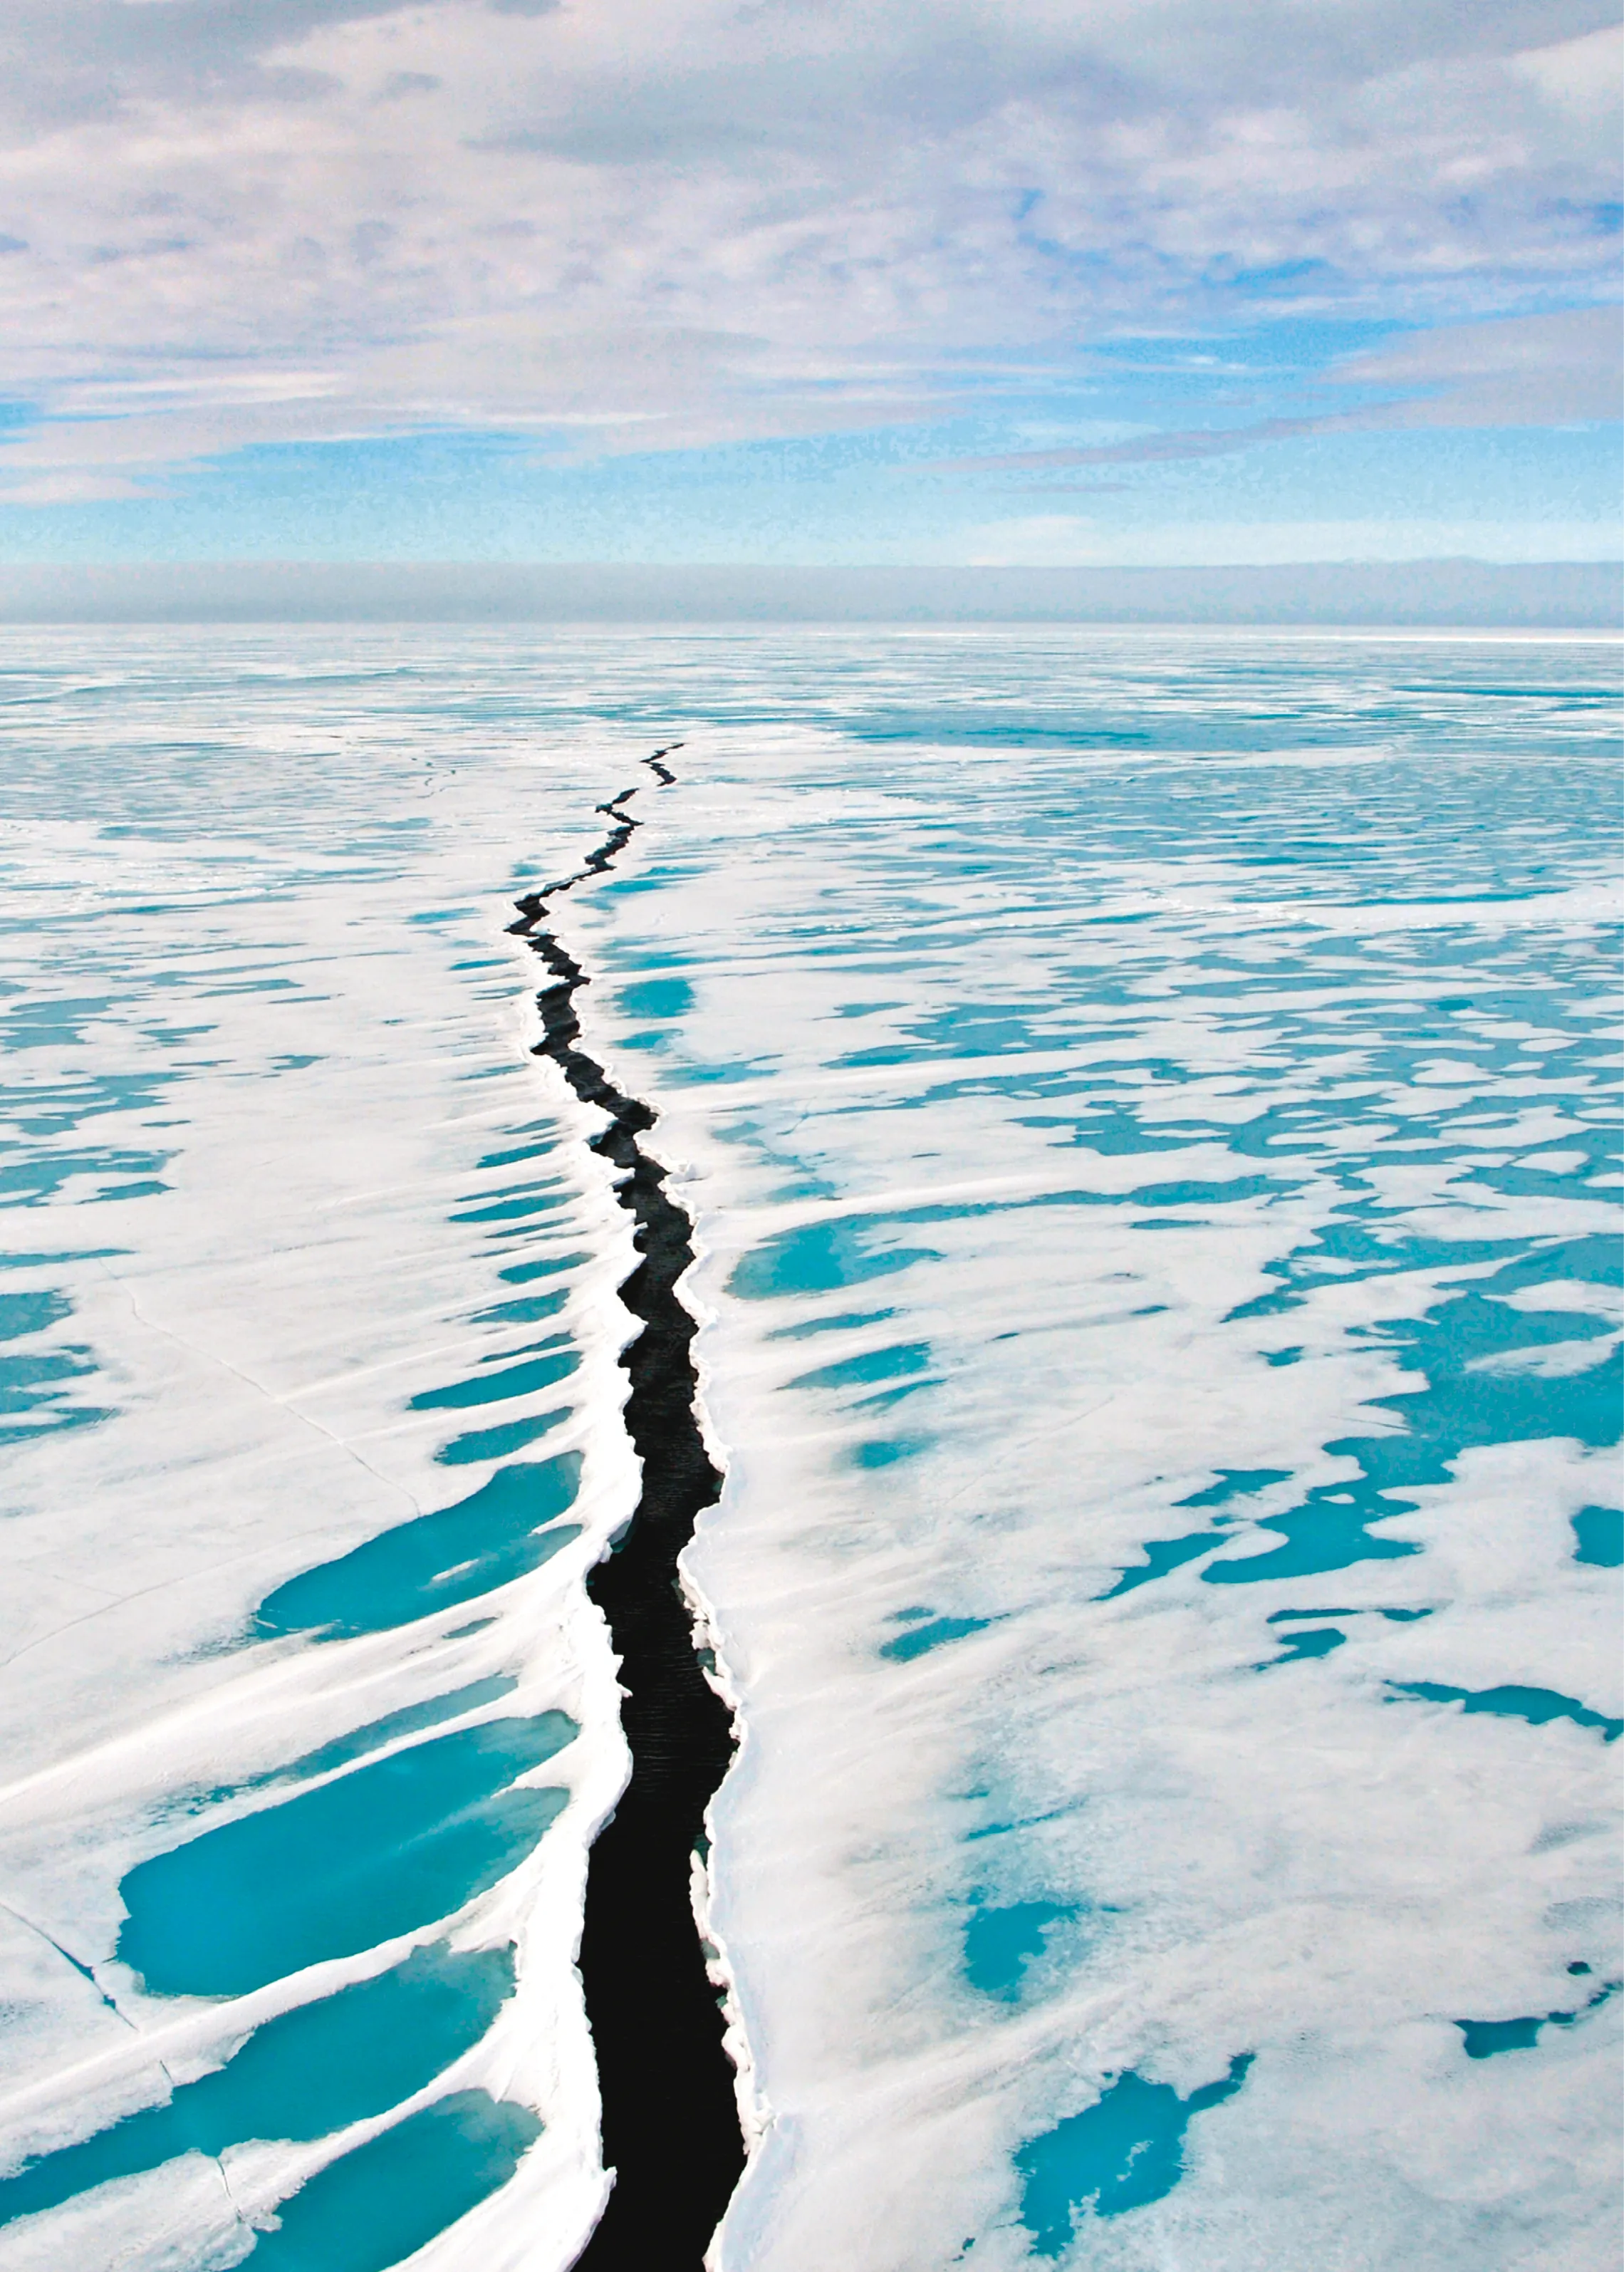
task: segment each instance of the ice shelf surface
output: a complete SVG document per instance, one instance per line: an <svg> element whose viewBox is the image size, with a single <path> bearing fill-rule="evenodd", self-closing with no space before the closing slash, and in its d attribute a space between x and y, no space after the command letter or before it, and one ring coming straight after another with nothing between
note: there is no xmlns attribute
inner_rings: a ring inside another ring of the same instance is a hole
<svg viewBox="0 0 1624 2272"><path fill-rule="evenodd" d="M609 1657L581 1577L635 1500L614 1289L633 1258L583 1110L531 1058L536 964L502 932L513 893L573 866L647 747L684 742L615 872L557 904L587 1047L661 1115L649 1138L696 1219L703 1400L728 1480L687 1559L745 1736L714 1810L709 1924L731 1971L756 2150L718 2245L725 2272L919 2272L946 2266L1612 2272L1616 2192L1619 1360L1615 649L1588 640L1091 632L8 633L4 1049L0 1393L8 1476L0 1712L4 2056L0 2266L562 2266L601 2199L591 2053L571 1967L585 1843L623 1774Z"/></svg>

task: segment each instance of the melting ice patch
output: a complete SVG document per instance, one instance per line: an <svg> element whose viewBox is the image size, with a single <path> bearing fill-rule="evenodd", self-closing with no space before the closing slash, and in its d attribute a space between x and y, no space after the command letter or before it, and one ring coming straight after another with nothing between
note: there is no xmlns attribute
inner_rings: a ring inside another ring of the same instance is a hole
<svg viewBox="0 0 1624 2272"><path fill-rule="evenodd" d="M176 2086L165 2104L125 2115L88 2138L36 2157L0 2185L0 2220L37 2215L101 2184L158 2168L190 2152L217 2156L244 2139L316 2140L383 2113L432 2081L482 2037L516 1984L512 1948L456 1954L443 1944L417 1949L392 1969L267 2020L219 2068Z"/></svg>
<svg viewBox="0 0 1624 2272"><path fill-rule="evenodd" d="M1244 2081L1252 2057L1244 2054L1232 2060L1226 2075L1183 2096L1167 2084L1150 2082L1132 2071L1114 2078L1095 2104L1067 2119L1021 2149L1015 2159L1022 2179L1021 2216L1039 2258L1059 2257L1072 2239L1080 2216L1115 2216L1155 2202L1168 2194L1181 2176L1186 2134L1192 2117L1232 2097Z"/></svg>

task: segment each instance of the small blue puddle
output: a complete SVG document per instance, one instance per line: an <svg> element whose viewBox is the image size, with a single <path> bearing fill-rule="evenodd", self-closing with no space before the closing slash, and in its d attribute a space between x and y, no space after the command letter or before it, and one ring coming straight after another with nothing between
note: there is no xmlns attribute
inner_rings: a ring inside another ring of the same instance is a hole
<svg viewBox="0 0 1624 2272"><path fill-rule="evenodd" d="M1111 1600L1160 1578L1211 1550L1230 1535L1225 1527L1237 1518L1220 1515L1213 1526L1169 1540L1145 1542L1144 1563L1123 1571L1115 1584L1099 1598ZM1201 1509L1216 1508L1237 1498L1252 1495L1288 1478L1289 1470L1219 1470L1217 1483L1176 1503L1177 1506Z"/></svg>
<svg viewBox="0 0 1624 2272"><path fill-rule="evenodd" d="M96 1147L78 1152L35 1153L0 1168L0 1203L9 1207L36 1205L53 1199L74 1176L123 1176L148 1179L160 1173L171 1155ZM106 1189L95 1196L108 1196Z"/></svg>
<svg viewBox="0 0 1624 2272"><path fill-rule="evenodd" d="M1241 2088L1255 2055L1248 2053L1233 2059L1225 2077L1181 2097L1171 2086L1149 2081L1131 2070L1116 2078L1096 2104L1023 2147L1014 2158L1024 2181L1020 2215L1039 2256L1056 2258L1070 2245L1080 2215L1090 2208L1099 2216L1122 2214L1166 2197L1182 2176L1185 2134L1194 2115L1225 2102Z"/></svg>
<svg viewBox="0 0 1624 2272"><path fill-rule="evenodd" d="M104 1014L111 1006L111 998L66 998L53 1001L22 1001L7 1009L4 1017L4 1046L8 1052L35 1047L71 1047L83 1042L83 1026Z"/></svg>
<svg viewBox="0 0 1624 2272"><path fill-rule="evenodd" d="M533 1189L511 1195L497 1197L489 1201L451 1214L449 1221L473 1223L518 1221L556 1209L566 1203L570 1193L555 1190L536 1191Z"/></svg>
<svg viewBox="0 0 1624 2272"><path fill-rule="evenodd" d="M1517 1718L1538 1726L1562 1717L1581 1727L1601 1729L1605 1742L1612 1743L1624 1733L1624 1720L1610 1719L1557 1692L1514 1685L1501 1685L1476 1693L1434 1682L1388 1683L1390 1692L1438 1703L1459 1702L1464 1714L1487 1713Z"/></svg>
<svg viewBox="0 0 1624 2272"><path fill-rule="evenodd" d="M396 1711L317 1748L279 1769L269 1771L233 1790L223 1790L211 1796L220 1800L278 1783L311 1781L339 1769L410 1736L501 1700L518 1685L513 1676L495 1675Z"/></svg>
<svg viewBox="0 0 1624 2272"><path fill-rule="evenodd" d="M71 1304L65 1295L51 1290L0 1293L0 1341L11 1341L43 1330L71 1314Z"/></svg>
<svg viewBox="0 0 1624 2272"><path fill-rule="evenodd" d="M874 1416L889 1412L913 1396L940 1385L939 1377L934 1377L906 1382L898 1386L855 1400L845 1408L851 1412Z"/></svg>
<svg viewBox="0 0 1624 2272"><path fill-rule="evenodd" d="M915 1248L869 1249L865 1241L869 1224L843 1221L831 1223L814 1223L771 1236L738 1261L728 1281L728 1290L747 1299L765 1299L778 1296L818 1294L863 1282L905 1269L916 1261L940 1259L935 1250Z"/></svg>
<svg viewBox="0 0 1624 2272"><path fill-rule="evenodd" d="M965 1969L971 1984L983 1993L1007 2001L1017 2000L1029 1964L1045 1953L1050 1929L1079 1915L1077 1905L1041 1901L1027 1901L998 1906L976 1908L966 1923L965 1939Z"/></svg>
<svg viewBox="0 0 1624 2272"><path fill-rule="evenodd" d="M1259 1670L1275 1666L1327 1655L1345 1643L1346 1634L1336 1627L1306 1629L1284 1637L1285 1646L1277 1655L1255 1668Z"/></svg>
<svg viewBox="0 0 1624 2272"><path fill-rule="evenodd" d="M574 1349L566 1348L509 1366L505 1370L421 1393L411 1399L408 1409L458 1409L501 1401L537 1393L571 1375L580 1362Z"/></svg>
<svg viewBox="0 0 1624 2272"><path fill-rule="evenodd" d="M1576 1538L1574 1558L1578 1563L1604 1567L1618 1567L1624 1564L1624 1509L1592 1506L1583 1508L1571 1519Z"/></svg>
<svg viewBox="0 0 1624 2272"><path fill-rule="evenodd" d="M86 2140L39 2158L0 2185L0 2223L46 2210L98 2185L154 2168L190 2150L215 2156L232 2144L253 2139L311 2141L382 2113L424 2087L482 2037L515 1984L512 1948L455 1954L442 1944L415 1952L394 1969L264 2022L220 2069L176 2088L168 2104L136 2112Z"/></svg>
<svg viewBox="0 0 1624 2272"><path fill-rule="evenodd" d="M1553 2011L1542 2015L1531 2015L1500 2021L1456 2020L1454 2024L1462 2031L1466 2057L1479 2060L1509 2052L1536 2049L1541 2029L1548 2026L1568 2029L1607 2001L1621 1984L1616 1981L1604 1984L1581 2007L1571 2011ZM1569 1967L1571 1971L1583 1972L1589 1967Z"/></svg>
<svg viewBox="0 0 1624 2272"><path fill-rule="evenodd" d="M531 2110L473 2089L452 2095L421 2111L325 2166L279 2209L279 2230L260 2236L247 2261L255 2272L387 2272L508 2182L542 2126Z"/></svg>
<svg viewBox="0 0 1624 2272"><path fill-rule="evenodd" d="M1253 1175L1222 1184L1174 1182L1141 1186L1126 1193L1122 1203L1157 1206L1183 1206L1233 1203L1248 1198L1267 1196L1293 1188L1287 1180Z"/></svg>
<svg viewBox="0 0 1624 2272"><path fill-rule="evenodd" d="M682 1017L692 1009L695 996L689 983L679 977L639 981L620 988L616 1005L627 1017L666 1020Z"/></svg>
<svg viewBox="0 0 1624 2272"><path fill-rule="evenodd" d="M1252 1667L1260 1671L1274 1666L1327 1655L1345 1643L1347 1635L1337 1626L1308 1626L1304 1630L1279 1636L1285 1645L1279 1654ZM1367 1611L1346 1606L1302 1610L1286 1609L1271 1613L1267 1621L1270 1626L1331 1618L1352 1618L1367 1613L1397 1623L1417 1622L1434 1614L1430 1608L1409 1609L1375 1607Z"/></svg>
<svg viewBox="0 0 1624 2272"><path fill-rule="evenodd" d="M577 1252L561 1256L542 1258L502 1267L495 1274L504 1283L528 1284L540 1279L555 1276L565 1271L585 1266L591 1258L583 1253Z"/></svg>
<svg viewBox="0 0 1624 2272"><path fill-rule="evenodd" d="M797 1322L773 1329L765 1337L768 1341L799 1340L821 1333L856 1328L889 1320L897 1314L891 1308L872 1312L845 1312Z"/></svg>
<svg viewBox="0 0 1624 2272"><path fill-rule="evenodd" d="M884 1643L879 1652L883 1657L907 1663L942 1644L987 1628L991 1620L979 1617L932 1617L928 1611L913 1610L896 1613L891 1622L906 1622L910 1628Z"/></svg>
<svg viewBox="0 0 1624 2272"><path fill-rule="evenodd" d="M0 1349L0 1442L26 1440L65 1429L92 1425L113 1416L107 1409L68 1401L74 1383L94 1376L98 1370L93 1353L84 1347L60 1347L31 1352L22 1349ZM60 1323L72 1313L68 1297L53 1289L0 1293L0 1344L23 1342Z"/></svg>
<svg viewBox="0 0 1624 2272"><path fill-rule="evenodd" d="M848 1464L860 1470L868 1471L885 1468L902 1461L917 1456L929 1448L934 1439L926 1434L871 1440L855 1445L846 1455Z"/></svg>
<svg viewBox="0 0 1624 2272"><path fill-rule="evenodd" d="M503 1149L482 1155L475 1163L477 1169L483 1170L525 1163L544 1158L555 1148L555 1140L539 1143L515 1143ZM532 1132L542 1124L533 1124L531 1130L515 1130L516 1136Z"/></svg>
<svg viewBox="0 0 1624 2272"><path fill-rule="evenodd" d="M1458 2021L1455 2022L1463 2034L1466 2056L1476 2060L1511 2051L1535 2048L1540 2029L1549 2020L1571 2020L1573 2015L1553 2014L1542 2018L1530 2017L1495 2022Z"/></svg>
<svg viewBox="0 0 1624 2272"><path fill-rule="evenodd" d="M1144 1548L1145 1562L1122 1572L1117 1581L1099 1599L1110 1600L1166 1575L1182 1565L1211 1550L1225 1534L1209 1530L1164 1541L1147 1542Z"/></svg>
<svg viewBox="0 0 1624 2272"><path fill-rule="evenodd" d="M568 1802L562 1789L510 1788L515 1778L560 1752L578 1732L567 1715L552 1711L529 1719L501 1719L440 1737L346 1773L336 1781L207 1831L130 1871L118 1889L127 1913L115 1951L154 1994L240 1995L321 1961L352 1954L448 1916L500 1880L533 1847Z"/></svg>
<svg viewBox="0 0 1624 2272"><path fill-rule="evenodd" d="M561 1289L548 1293L516 1298L475 1313L473 1323L533 1323L553 1318L563 1305L567 1295Z"/></svg>
<svg viewBox="0 0 1624 2272"><path fill-rule="evenodd" d="M306 1632L331 1640L391 1629L440 1610L458 1606L531 1572L579 1535L579 1528L555 1520L573 1504L578 1486L581 1455L570 1452L549 1461L503 1468L467 1499L398 1526L345 1555L290 1580L266 1596L255 1612L249 1639Z"/></svg>
<svg viewBox="0 0 1624 2272"><path fill-rule="evenodd" d="M84 1349L63 1349L33 1354L15 1350L0 1356L0 1441L26 1441L41 1435L97 1424L113 1416L108 1409L64 1401L74 1383L96 1374L97 1368L90 1350Z"/></svg>
<svg viewBox="0 0 1624 2272"><path fill-rule="evenodd" d="M570 1417L570 1408L564 1407L506 1423L489 1429L467 1432L454 1439L436 1454L436 1464L467 1465L507 1458L549 1434Z"/></svg>
<svg viewBox="0 0 1624 2272"><path fill-rule="evenodd" d="M923 1373L929 1363L929 1344L917 1343L883 1348L808 1371L788 1382L788 1387L801 1389L825 1389L868 1385Z"/></svg>
<svg viewBox="0 0 1624 2272"><path fill-rule="evenodd" d="M1352 1484L1334 1490L1312 1491L1299 1509L1260 1518L1261 1528L1284 1535L1285 1543L1269 1551L1212 1562L1201 1574L1205 1582L1218 1584L1256 1583L1330 1574L1365 1561L1409 1557L1422 1551L1416 1544L1371 1535L1367 1524L1407 1511L1404 1505L1382 1498L1374 1487L1358 1478Z"/></svg>

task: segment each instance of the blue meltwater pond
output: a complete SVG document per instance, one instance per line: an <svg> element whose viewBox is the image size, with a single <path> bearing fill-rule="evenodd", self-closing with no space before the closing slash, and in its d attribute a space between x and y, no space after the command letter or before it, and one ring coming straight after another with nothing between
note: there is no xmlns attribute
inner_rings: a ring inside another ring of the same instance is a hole
<svg viewBox="0 0 1624 2272"><path fill-rule="evenodd" d="M584 1580L637 1504L617 1289L638 1263L590 1110L533 1055L540 965L505 930L515 897L580 869L616 791L641 826L548 918L581 970L582 1048L659 1115L644 1142L693 1221L699 1393L725 1488L682 1561L742 1738L694 1883L740 2072L750 2158L716 2244L720 2272L921 2272L921 2267L1612 2272L1616 2258L1620 1308L1616 649L1583 639L1091 632L42 633L0 654L21 754L1 790L0 1424L9 1465L0 1628L0 2265L360 2271L569 2264L602 2204L592 2051L574 1969L586 1848L624 1776L614 1663Z"/></svg>

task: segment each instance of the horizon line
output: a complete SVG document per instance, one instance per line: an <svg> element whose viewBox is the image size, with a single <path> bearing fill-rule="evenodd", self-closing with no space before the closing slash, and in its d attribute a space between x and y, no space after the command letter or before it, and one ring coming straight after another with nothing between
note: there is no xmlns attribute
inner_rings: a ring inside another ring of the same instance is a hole
<svg viewBox="0 0 1624 2272"><path fill-rule="evenodd" d="M0 562L0 624L186 623L705 623L1080 624L1123 626L1611 632L1624 630L1624 560L1494 562L1463 555L1417 560L1188 564L932 564L264 559Z"/></svg>

